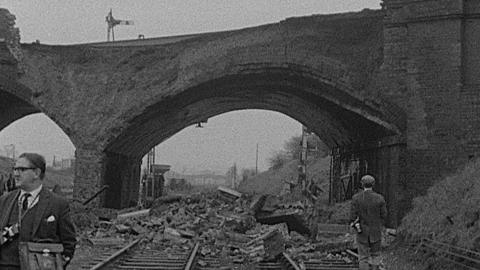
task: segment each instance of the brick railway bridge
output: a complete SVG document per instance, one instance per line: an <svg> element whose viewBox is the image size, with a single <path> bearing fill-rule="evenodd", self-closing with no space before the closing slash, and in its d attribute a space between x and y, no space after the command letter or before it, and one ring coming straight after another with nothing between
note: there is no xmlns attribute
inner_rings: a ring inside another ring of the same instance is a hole
<svg viewBox="0 0 480 270"><path fill-rule="evenodd" d="M19 30L13 26L15 17L4 9L0 9L0 130L21 117L42 111L60 126L76 147L74 196L80 199L88 197L106 183L112 187L96 203L108 207L126 207L137 198L141 159L151 148L186 127L207 118L230 111L245 109L265 109L283 113L297 120L315 132L333 150L332 199L338 201L348 198L356 187L359 175L365 172L373 173L379 180L376 187L387 197L391 226L397 225L414 196L423 194L434 181L454 172L480 153L480 0L383 0L382 9L350 13L292 18L272 24L232 31L139 40L59 46L20 43Z"/></svg>

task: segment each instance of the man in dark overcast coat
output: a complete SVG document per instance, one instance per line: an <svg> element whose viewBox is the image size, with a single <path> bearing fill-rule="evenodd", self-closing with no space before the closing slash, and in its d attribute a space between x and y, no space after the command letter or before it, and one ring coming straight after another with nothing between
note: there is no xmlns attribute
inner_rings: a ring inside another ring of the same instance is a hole
<svg viewBox="0 0 480 270"><path fill-rule="evenodd" d="M358 217L360 232L357 231L357 236L356 240L358 249L359 261L359 270L379 269L380 265L379 256L381 245L382 228L385 223L387 215L386 204L384 197L372 190L375 180L373 176L369 175L366 175L361 178L361 183L364 190L353 196L351 204L351 213L350 218L353 223Z"/></svg>

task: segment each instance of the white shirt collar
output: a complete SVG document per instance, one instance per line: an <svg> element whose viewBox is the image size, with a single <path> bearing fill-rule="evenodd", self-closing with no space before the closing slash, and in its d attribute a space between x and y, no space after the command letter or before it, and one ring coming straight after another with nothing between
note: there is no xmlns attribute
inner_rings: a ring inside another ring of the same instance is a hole
<svg viewBox="0 0 480 270"><path fill-rule="evenodd" d="M32 200L33 198L37 198L37 197L41 190L43 186L43 185L42 183L39 187L34 190L30 192L27 192L21 189L20 188L20 193L19 200L23 200L23 195L26 193L30 193L31 195Z"/></svg>
<svg viewBox="0 0 480 270"><path fill-rule="evenodd" d="M364 188L364 191L371 191L373 189L371 188Z"/></svg>

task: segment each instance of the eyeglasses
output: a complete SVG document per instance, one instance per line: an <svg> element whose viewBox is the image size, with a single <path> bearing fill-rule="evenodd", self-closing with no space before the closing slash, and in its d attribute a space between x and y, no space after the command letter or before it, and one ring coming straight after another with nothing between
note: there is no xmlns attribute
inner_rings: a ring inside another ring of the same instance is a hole
<svg viewBox="0 0 480 270"><path fill-rule="evenodd" d="M37 168L33 167L15 167L14 166L13 171L17 171L24 172L24 171L32 169L32 170Z"/></svg>

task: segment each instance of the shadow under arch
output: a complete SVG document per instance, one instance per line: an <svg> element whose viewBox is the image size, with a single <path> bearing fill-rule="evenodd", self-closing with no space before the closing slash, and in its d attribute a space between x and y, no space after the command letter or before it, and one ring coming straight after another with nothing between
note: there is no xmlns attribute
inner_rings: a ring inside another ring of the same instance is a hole
<svg viewBox="0 0 480 270"><path fill-rule="evenodd" d="M106 207L127 207L130 202L136 200L141 159L150 149L188 126L217 115L231 111L247 109L260 109L280 112L298 121L313 131L330 147L346 145L357 142L366 142L401 133L401 122L392 121L390 111L384 113L385 103L378 103L383 106L373 106L345 91L340 90L333 84L294 72L290 69L269 69L259 73L229 75L208 81L187 89L174 96L167 98L146 108L141 115L134 117L119 136L111 140L105 150L106 158L104 176L104 183L114 188L108 191L105 201ZM398 115L392 119L403 119L403 115Z"/></svg>
<svg viewBox="0 0 480 270"><path fill-rule="evenodd" d="M32 91L28 88L16 82L9 80L2 76L0 76L0 131L11 123L21 118L30 114L41 112L41 110L32 104L31 99L32 95Z"/></svg>

